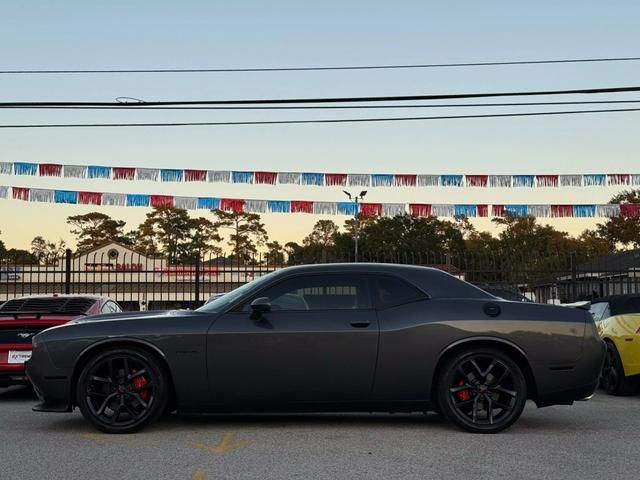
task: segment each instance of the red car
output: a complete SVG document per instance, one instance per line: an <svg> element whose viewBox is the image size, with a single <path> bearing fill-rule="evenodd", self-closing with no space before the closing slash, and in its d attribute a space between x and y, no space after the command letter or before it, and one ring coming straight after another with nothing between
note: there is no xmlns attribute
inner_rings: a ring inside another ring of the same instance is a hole
<svg viewBox="0 0 640 480"><path fill-rule="evenodd" d="M60 325L84 316L105 313L112 313L122 311L121 307L109 297L93 295L59 295L55 294L28 296L9 300L0 306L0 387L28 383L24 370L24 362L30 358L32 346L32 337L41 331L53 326Z"/></svg>

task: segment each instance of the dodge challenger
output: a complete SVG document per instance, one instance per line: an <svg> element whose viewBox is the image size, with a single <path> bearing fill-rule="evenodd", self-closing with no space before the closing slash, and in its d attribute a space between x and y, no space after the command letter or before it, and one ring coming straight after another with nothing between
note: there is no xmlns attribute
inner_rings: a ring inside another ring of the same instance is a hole
<svg viewBox="0 0 640 480"><path fill-rule="evenodd" d="M95 428L110 433L136 432L168 411L196 413L335 411L368 412L439 412L455 425L470 432L493 433L509 427L519 418L528 398L539 406L566 405L591 396L597 386L606 350L588 311L549 305L505 301L440 270L424 267L383 264L328 264L287 268L265 275L193 311L121 313L85 317L38 333L33 339L33 353L26 368L40 401L33 410L45 412L70 412L76 407Z"/></svg>

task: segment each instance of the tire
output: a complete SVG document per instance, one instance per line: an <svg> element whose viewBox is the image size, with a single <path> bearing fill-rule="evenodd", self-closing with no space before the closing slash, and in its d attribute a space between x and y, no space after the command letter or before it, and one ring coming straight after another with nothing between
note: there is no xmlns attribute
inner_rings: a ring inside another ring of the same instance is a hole
<svg viewBox="0 0 640 480"><path fill-rule="evenodd" d="M443 414L449 421L465 431L473 433L497 433L511 426L520 416L524 408L527 397L526 379L520 368L512 358L498 350L490 348L465 349L448 360L440 371L437 381L437 391L438 403Z"/></svg>
<svg viewBox="0 0 640 480"><path fill-rule="evenodd" d="M130 433L138 431L157 419L167 409L169 394L169 382L162 366L155 356L142 349L134 347L119 347L104 351L91 358L81 371L76 387L76 402L83 416L97 429L106 433Z"/></svg>
<svg viewBox="0 0 640 480"><path fill-rule="evenodd" d="M607 341L607 350L600 378L600 385L609 395L622 396L631 395L634 390L634 385L626 379L622 362L616 347L613 343Z"/></svg>

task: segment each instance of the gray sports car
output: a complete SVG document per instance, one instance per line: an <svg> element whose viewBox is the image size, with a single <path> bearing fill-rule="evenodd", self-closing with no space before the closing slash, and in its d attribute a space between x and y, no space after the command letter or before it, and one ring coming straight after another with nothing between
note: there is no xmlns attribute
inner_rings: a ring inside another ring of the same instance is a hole
<svg viewBox="0 0 640 480"><path fill-rule="evenodd" d="M596 387L605 351L590 314L585 310L501 300L438 269L384 264L337 264L293 267L271 273L218 298L196 311L127 313L89 316L43 332L33 337L33 354L26 370L41 401L35 411L70 412L76 405L92 425L105 432L122 433L137 430L169 411L191 412L358 411L407 412L434 410L469 432L499 432L517 421L528 398L540 406L569 403L590 396Z"/></svg>

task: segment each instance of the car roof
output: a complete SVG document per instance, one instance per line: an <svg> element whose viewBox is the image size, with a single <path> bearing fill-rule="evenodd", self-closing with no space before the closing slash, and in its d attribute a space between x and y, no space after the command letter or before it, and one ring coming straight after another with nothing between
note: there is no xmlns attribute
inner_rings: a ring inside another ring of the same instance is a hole
<svg viewBox="0 0 640 480"><path fill-rule="evenodd" d="M296 274L337 273L373 273L394 274L399 277L419 288L433 298L486 298L495 299L496 297L485 291L440 269L424 266L384 263L331 263L327 264L320 264L293 266L273 272L276 277L284 277Z"/></svg>
<svg viewBox="0 0 640 480"><path fill-rule="evenodd" d="M590 303L594 304L606 302L609 304L612 315L617 315L627 313L640 313L640 294L626 294L624 295L615 295L593 299Z"/></svg>

